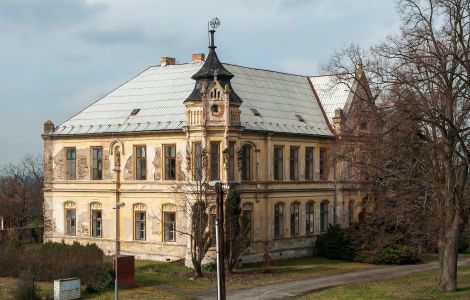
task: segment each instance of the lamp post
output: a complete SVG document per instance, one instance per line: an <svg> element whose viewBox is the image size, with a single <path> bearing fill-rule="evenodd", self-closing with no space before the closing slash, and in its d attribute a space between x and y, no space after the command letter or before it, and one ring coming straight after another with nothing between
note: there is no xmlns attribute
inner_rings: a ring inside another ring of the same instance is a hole
<svg viewBox="0 0 470 300"><path fill-rule="evenodd" d="M118 258L120 250L119 243L119 209L125 206L125 202L120 202L120 171L121 173L120 164L120 154L119 149L120 148L116 147L115 152L115 165L114 170L116 173L116 185L115 194L116 192L115 207L112 209L115 209L115 259L114 263L115 277L115 291L114 300L118 300Z"/></svg>
<svg viewBox="0 0 470 300"><path fill-rule="evenodd" d="M216 199L216 219L215 223L216 235L217 271L217 300L226 300L225 283L224 246L224 221L223 204L224 188L226 185L220 182L210 182L210 185L215 187Z"/></svg>

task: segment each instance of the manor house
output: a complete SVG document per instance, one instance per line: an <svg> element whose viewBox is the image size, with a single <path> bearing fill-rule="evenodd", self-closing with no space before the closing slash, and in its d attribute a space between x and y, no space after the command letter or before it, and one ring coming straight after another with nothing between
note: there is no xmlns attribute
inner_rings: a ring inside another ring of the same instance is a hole
<svg viewBox="0 0 470 300"><path fill-rule="evenodd" d="M117 233L121 253L154 260L178 260L188 256L188 237L184 232L189 226L185 213L178 209L179 201L186 196L183 190L174 188L199 180L201 176L195 169L202 151L207 153L207 174L210 180L224 182L241 193L243 215L250 221L250 246L244 258L248 261L260 260L266 250L275 259L310 254L317 235L327 230L328 224L340 224L346 226L358 218L363 195L346 184L350 165L337 162L332 154L340 136L341 127L351 123L350 112L357 101L353 90L334 83L334 76L310 77L223 63L218 58L215 45L211 43L208 54L192 54L192 62L177 64L174 58L162 57L159 65L150 67L58 126L49 121L44 124L45 190L45 214L51 225L45 234L45 241L95 243L109 255L115 251L114 240ZM125 203L117 215L115 209L116 201Z"/></svg>

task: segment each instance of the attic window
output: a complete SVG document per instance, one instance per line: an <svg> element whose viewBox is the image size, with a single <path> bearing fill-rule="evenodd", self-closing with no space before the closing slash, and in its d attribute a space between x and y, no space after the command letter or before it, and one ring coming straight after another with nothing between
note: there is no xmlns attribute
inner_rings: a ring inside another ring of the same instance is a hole
<svg viewBox="0 0 470 300"><path fill-rule="evenodd" d="M252 108L250 109L254 115L255 116L260 116L259 110L258 112L257 109Z"/></svg>
<svg viewBox="0 0 470 300"><path fill-rule="evenodd" d="M298 115L295 115L297 119L301 122L305 122L305 120L302 116L297 114Z"/></svg>
<svg viewBox="0 0 470 300"><path fill-rule="evenodd" d="M137 115L139 113L140 109L133 109L130 115L133 116Z"/></svg>

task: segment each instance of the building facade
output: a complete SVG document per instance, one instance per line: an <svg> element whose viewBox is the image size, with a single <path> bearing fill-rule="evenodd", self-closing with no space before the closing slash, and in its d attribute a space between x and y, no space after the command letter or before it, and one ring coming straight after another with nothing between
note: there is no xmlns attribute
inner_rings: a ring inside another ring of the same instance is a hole
<svg viewBox="0 0 470 300"><path fill-rule="evenodd" d="M273 259L311 254L316 236L327 230L328 224L338 223L345 226L356 219L361 207L362 196L360 191L346 188L343 179L344 165L332 159L338 136L332 126L334 117L328 116L324 108L331 101L340 108L350 104L351 92L334 98L316 91L314 78L220 63L214 45L210 45L207 60L204 54L194 54L190 63L176 64L173 58L163 57L159 66L151 67L57 127L50 120L44 124L45 192L46 217L52 224L45 234L45 241L96 243L107 254L114 254L117 234L121 253L135 255L139 258L173 261L187 257L189 221L181 207L186 192L176 188L197 181L199 153L207 152L207 173L210 180L224 182L241 193L243 213L250 222L250 246L243 258L247 261L260 261L267 250ZM125 203L117 215L114 208L117 201Z"/></svg>

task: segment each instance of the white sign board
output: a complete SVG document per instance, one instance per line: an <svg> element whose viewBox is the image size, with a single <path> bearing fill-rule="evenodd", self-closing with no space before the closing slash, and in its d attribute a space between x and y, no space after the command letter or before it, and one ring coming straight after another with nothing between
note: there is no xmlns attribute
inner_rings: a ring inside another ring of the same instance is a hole
<svg viewBox="0 0 470 300"><path fill-rule="evenodd" d="M79 299L80 297L80 279L78 278L68 278L70 279L66 279L54 280L54 300L62 300Z"/></svg>

